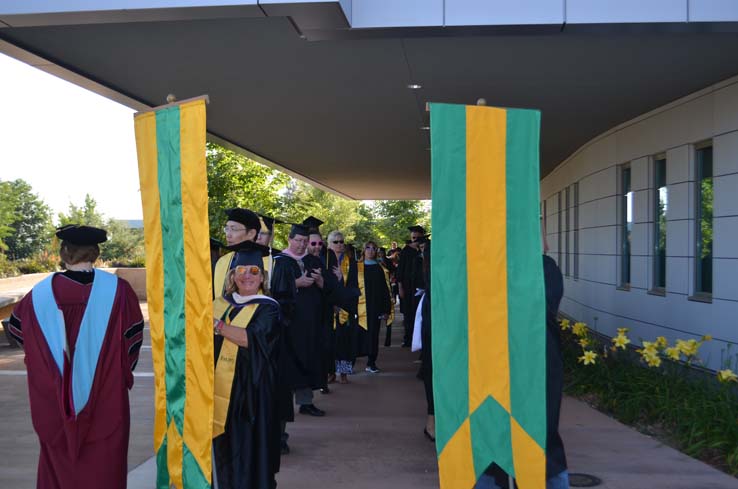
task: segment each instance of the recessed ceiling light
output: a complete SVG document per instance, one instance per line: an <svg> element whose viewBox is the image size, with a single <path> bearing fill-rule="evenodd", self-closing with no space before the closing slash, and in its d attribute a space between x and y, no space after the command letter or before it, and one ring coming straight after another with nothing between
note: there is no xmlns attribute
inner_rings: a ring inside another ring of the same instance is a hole
<svg viewBox="0 0 738 489"><path fill-rule="evenodd" d="M422 87L421 85L417 84L411 84L407 85L407 88L414 90L421 89Z"/></svg>
<svg viewBox="0 0 738 489"><path fill-rule="evenodd" d="M420 129L422 130L426 130L424 131L430 130L430 127L428 126L421 126Z"/></svg>

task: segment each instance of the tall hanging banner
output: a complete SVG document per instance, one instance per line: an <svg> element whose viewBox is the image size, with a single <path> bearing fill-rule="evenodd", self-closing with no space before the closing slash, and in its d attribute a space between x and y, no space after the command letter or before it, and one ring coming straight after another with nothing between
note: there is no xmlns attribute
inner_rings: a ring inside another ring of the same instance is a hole
<svg viewBox="0 0 738 489"><path fill-rule="evenodd" d="M433 246L432 265L433 363L445 368L434 368L433 377L436 415L436 438L441 489L471 489L486 468L494 462L517 480L520 489L545 489L546 399L545 298L539 216L539 111L431 103L432 197Z"/></svg>
<svg viewBox="0 0 738 489"><path fill-rule="evenodd" d="M156 489L210 488L213 400L212 290L209 245L208 204L206 168L206 120L205 97L136 114L134 119L144 220L146 260L147 294L155 385L154 445L157 463Z"/></svg>

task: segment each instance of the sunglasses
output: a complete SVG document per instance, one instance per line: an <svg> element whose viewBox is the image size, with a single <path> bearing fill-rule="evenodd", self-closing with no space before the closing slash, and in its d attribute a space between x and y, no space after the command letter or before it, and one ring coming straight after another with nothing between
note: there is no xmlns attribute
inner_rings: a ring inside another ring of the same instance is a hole
<svg viewBox="0 0 738 489"><path fill-rule="evenodd" d="M334 244L344 244L345 241L343 240L335 240L331 242Z"/></svg>
<svg viewBox="0 0 738 489"><path fill-rule="evenodd" d="M238 275L243 275L248 273L255 276L261 274L261 270L257 265L253 265L245 266L247 265L235 266L235 273Z"/></svg>
<svg viewBox="0 0 738 489"><path fill-rule="evenodd" d="M324 246L324 243L321 241L317 242L310 242L310 245L313 246L320 246L320 247Z"/></svg>

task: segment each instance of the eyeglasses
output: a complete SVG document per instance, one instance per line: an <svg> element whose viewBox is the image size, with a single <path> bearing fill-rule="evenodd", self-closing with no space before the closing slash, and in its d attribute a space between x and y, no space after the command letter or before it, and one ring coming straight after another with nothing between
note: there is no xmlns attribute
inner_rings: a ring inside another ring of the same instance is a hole
<svg viewBox="0 0 738 489"><path fill-rule="evenodd" d="M321 241L317 242L310 242L310 245L313 246L320 246L320 247L324 246L324 243Z"/></svg>
<svg viewBox="0 0 738 489"><path fill-rule="evenodd" d="M243 275L248 273L255 276L261 274L261 270L258 266L254 265L241 265L235 267L235 273L238 275Z"/></svg>
<svg viewBox="0 0 738 489"><path fill-rule="evenodd" d="M334 244L344 244L345 241L343 240L335 240L331 242Z"/></svg>
<svg viewBox="0 0 738 489"><path fill-rule="evenodd" d="M231 226L225 226L222 230L226 233L230 232L245 231L246 229L245 227L241 228L239 228Z"/></svg>

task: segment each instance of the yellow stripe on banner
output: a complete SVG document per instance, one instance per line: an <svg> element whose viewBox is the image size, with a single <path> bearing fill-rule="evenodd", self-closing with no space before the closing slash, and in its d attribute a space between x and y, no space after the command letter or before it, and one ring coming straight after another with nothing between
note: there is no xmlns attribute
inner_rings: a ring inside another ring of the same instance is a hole
<svg viewBox="0 0 738 489"><path fill-rule="evenodd" d="M444 489L468 489L473 487L476 482L472 452L470 421L468 417L445 446L438 458L440 487Z"/></svg>
<svg viewBox="0 0 738 489"><path fill-rule="evenodd" d="M546 457L544 449L538 445L518 423L515 419L511 417L511 432L514 468L518 485L522 489L546 489Z"/></svg>
<svg viewBox="0 0 738 489"><path fill-rule="evenodd" d="M468 316L469 414L473 413L490 395L510 413L510 383L508 337L506 223L506 111L502 109L467 106L466 111L466 195Z"/></svg>
<svg viewBox="0 0 738 489"><path fill-rule="evenodd" d="M169 474L170 486L179 489L183 488L182 470L183 448L183 442L173 418L167 430L167 462Z"/></svg>
<svg viewBox="0 0 738 489"><path fill-rule="evenodd" d="M144 220L144 235L146 258L147 299L150 329L155 388L154 401L155 410L154 419L154 452L158 453L167 431L166 412L165 362L164 353L165 346L164 325L164 298L163 294L164 286L161 221L160 216L160 202L158 182L158 163L156 137L156 113L145 113L135 117L135 132L139 169L140 189Z"/></svg>
<svg viewBox="0 0 738 489"><path fill-rule="evenodd" d="M186 364L186 392L183 440L200 467L207 480L211 481L211 454L214 372L213 345L212 290L209 239L207 181L205 156L206 148L206 118L205 101L201 99L180 105L180 154L182 209L184 229L185 278Z"/></svg>

